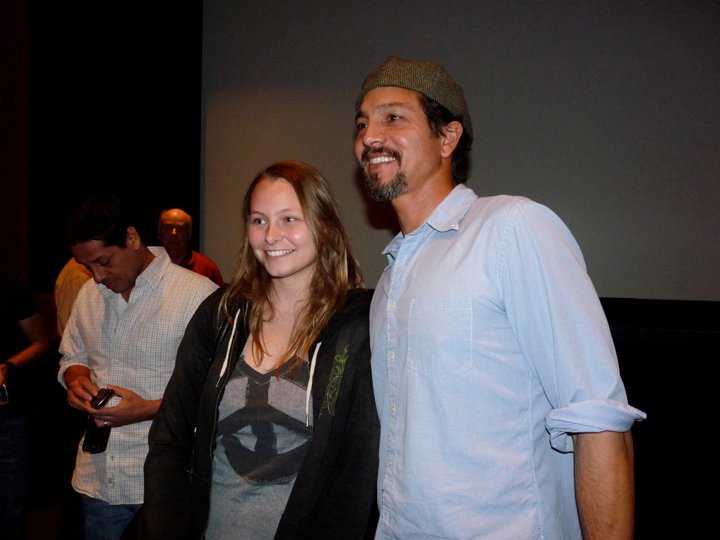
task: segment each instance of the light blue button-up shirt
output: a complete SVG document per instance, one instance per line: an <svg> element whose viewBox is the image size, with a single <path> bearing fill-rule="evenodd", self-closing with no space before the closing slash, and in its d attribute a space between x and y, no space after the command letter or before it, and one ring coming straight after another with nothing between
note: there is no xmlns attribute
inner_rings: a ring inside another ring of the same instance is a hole
<svg viewBox="0 0 720 540"><path fill-rule="evenodd" d="M480 199L467 187L459 184L415 232L395 237L384 251L389 263L377 284L370 313L373 379L381 424L380 464L377 498L382 512L376 538L581 539L573 485L572 432L625 431L646 414L628 405L609 328L576 241L561 220L547 208L522 197L499 196Z"/></svg>

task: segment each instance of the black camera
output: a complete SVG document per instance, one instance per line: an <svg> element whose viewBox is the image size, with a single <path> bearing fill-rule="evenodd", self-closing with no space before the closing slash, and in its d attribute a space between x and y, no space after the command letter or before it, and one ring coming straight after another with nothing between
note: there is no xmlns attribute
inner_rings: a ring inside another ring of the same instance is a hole
<svg viewBox="0 0 720 540"><path fill-rule="evenodd" d="M113 390L106 388L101 388L96 395L91 401L90 405L95 409L99 409L105 406L109 400L113 397L115 393Z"/></svg>

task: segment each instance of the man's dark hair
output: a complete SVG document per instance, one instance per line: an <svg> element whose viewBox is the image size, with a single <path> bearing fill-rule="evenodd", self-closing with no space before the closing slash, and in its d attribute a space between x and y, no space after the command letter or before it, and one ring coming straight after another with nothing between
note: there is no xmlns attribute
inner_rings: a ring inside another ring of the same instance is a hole
<svg viewBox="0 0 720 540"><path fill-rule="evenodd" d="M126 247L127 228L133 225L131 217L120 199L115 195L108 193L97 193L85 198L70 216L67 229L67 237L68 245L72 246L79 243L94 240L102 241L107 246L117 246L122 248Z"/></svg>
<svg viewBox="0 0 720 540"><path fill-rule="evenodd" d="M434 137L437 137L444 133L444 129L450 122L455 121L462 123L462 118L452 115L449 110L432 99L419 92L419 102L427 117L431 132ZM470 154L472 143L472 136L464 129L463 133L452 155L452 175L455 182L460 183L466 182L469 173L470 161Z"/></svg>

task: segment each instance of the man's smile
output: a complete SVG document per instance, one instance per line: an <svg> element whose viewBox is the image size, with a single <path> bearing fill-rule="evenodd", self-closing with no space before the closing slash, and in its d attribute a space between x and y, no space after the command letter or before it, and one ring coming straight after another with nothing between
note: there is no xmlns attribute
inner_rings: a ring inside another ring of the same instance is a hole
<svg viewBox="0 0 720 540"><path fill-rule="evenodd" d="M363 152L361 161L363 165L377 165L385 163L389 163L395 161L400 162L400 154L396 151L381 147L379 148L366 148Z"/></svg>

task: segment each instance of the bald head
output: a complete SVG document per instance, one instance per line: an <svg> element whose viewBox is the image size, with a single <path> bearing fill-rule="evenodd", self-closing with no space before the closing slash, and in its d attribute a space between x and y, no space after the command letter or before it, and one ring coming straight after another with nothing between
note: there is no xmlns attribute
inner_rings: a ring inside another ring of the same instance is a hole
<svg viewBox="0 0 720 540"><path fill-rule="evenodd" d="M171 223L176 223L180 225L188 225L192 228L192 217L188 213L183 210L179 208L175 208L162 211L160 215L160 227L164 222Z"/></svg>
<svg viewBox="0 0 720 540"><path fill-rule="evenodd" d="M192 230L192 217L182 209L176 208L165 210L160 214L158 235L161 243L174 263L179 264L189 258L191 253L190 242Z"/></svg>

